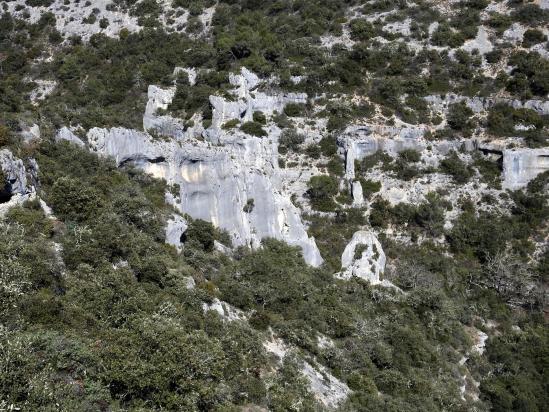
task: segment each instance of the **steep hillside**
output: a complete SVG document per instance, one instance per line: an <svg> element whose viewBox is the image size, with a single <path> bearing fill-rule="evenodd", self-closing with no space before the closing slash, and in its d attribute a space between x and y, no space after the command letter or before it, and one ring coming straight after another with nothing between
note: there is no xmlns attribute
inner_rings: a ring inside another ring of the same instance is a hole
<svg viewBox="0 0 549 412"><path fill-rule="evenodd" d="M357 1L16 0L0 2L0 410L355 411L545 411L549 403L547 297L549 266L549 3L545 1Z"/></svg>

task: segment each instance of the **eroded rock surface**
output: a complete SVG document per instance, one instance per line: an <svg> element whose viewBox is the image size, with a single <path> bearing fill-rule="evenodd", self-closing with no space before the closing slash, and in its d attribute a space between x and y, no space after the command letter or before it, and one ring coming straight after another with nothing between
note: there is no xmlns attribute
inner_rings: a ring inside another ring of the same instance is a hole
<svg viewBox="0 0 549 412"><path fill-rule="evenodd" d="M342 254L341 262L342 266L342 271L339 276L348 279L354 276L361 278L375 285L382 283L379 276L384 272L386 259L383 249L375 234L369 231L357 231L354 235Z"/></svg>
<svg viewBox="0 0 549 412"><path fill-rule="evenodd" d="M103 129L93 128L88 132L87 139L92 149L102 154L112 156L119 165L130 161L156 177L165 179L168 183L179 185L180 191L170 202L183 213L187 213L194 218L204 219L228 231L235 245L259 246L262 239L269 237L283 240L291 245L301 247L306 262L318 267L323 261L313 238L308 237L299 212L282 188L278 163L278 138L281 131L275 126L268 127L268 137L260 138L237 131L224 131L218 126L233 116L241 116L239 109L233 113L232 105L238 104L251 116L258 107L271 112L289 102L301 101L294 96L283 96L263 98L252 97L252 90L258 81L256 76L244 69L241 74L231 76L231 82L235 87L235 94L240 99L236 102L222 102L218 108L214 108L214 121L206 136L215 136L215 146L209 141L190 139L187 131L177 131L178 120L168 116L157 116L157 110L167 108L174 94L174 89L164 90L153 86L149 87L149 98L144 117L145 130L153 129L157 130L167 123L174 126L168 138L156 137L146 132L120 128ZM215 104L218 98L214 96L209 99ZM246 206L253 203L252 208Z"/></svg>
<svg viewBox="0 0 549 412"><path fill-rule="evenodd" d="M35 189L29 182L27 178L27 171L22 160L14 156L11 151L3 148L0 152L0 216L4 214L10 208L20 204L31 198L35 195Z"/></svg>
<svg viewBox="0 0 549 412"><path fill-rule="evenodd" d="M502 186L506 189L515 190L524 187L539 174L549 170L549 148L535 149L524 149L503 150L503 172L504 180Z"/></svg>

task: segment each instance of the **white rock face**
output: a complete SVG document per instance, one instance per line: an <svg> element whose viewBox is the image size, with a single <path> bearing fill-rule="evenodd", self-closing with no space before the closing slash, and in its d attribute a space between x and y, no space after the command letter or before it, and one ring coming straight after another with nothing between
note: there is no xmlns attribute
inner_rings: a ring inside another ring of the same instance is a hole
<svg viewBox="0 0 549 412"><path fill-rule="evenodd" d="M376 153L377 151L381 150L394 155L406 149L413 149L421 152L425 149L426 143L422 137L426 130L420 127L400 127L369 125L349 126L337 140L337 143L345 157L346 171L345 177L350 180L355 179L355 172L354 170L355 160L361 160Z"/></svg>
<svg viewBox="0 0 549 412"><path fill-rule="evenodd" d="M516 149L503 151L503 182L502 187L505 189L515 190L524 187L539 174L545 171L549 170L549 148L541 149Z"/></svg>
<svg viewBox="0 0 549 412"><path fill-rule="evenodd" d="M39 101L43 100L54 91L57 85L57 81L37 79L32 81L37 85L35 89L31 91L29 97L33 105L37 105Z"/></svg>
<svg viewBox="0 0 549 412"><path fill-rule="evenodd" d="M243 113L251 113L266 102L251 96L252 90L259 82L259 78L244 68L239 75L231 75L230 81L236 88L235 92L240 99L236 102L228 102L218 96L211 96L210 101L214 107L212 127L206 132L205 136L215 136L215 145L205 141L190 140L189 131L177 130L179 120L168 116L156 116L157 110L167 108L174 96L175 88L164 90L154 86L149 87L149 98L144 117L144 130L159 130L160 125L174 126L168 134L171 138L153 138L149 133L119 128L106 129L92 128L87 137L91 148L100 153L113 157L119 165L130 161L156 177L165 179L169 184L178 184L180 188L179 196L168 202L194 218L206 220L228 231L235 245L247 245L258 248L262 239L268 237L283 240L291 245L301 247L304 258L309 265L320 266L323 260L314 240L307 235L298 210L290 200L289 194L283 192L278 165L278 138L281 130L273 126L268 129L269 135L264 138L253 137L237 131L229 134L218 127L228 120L241 117ZM272 98L276 103L274 107L282 108L288 101L302 101L292 96L279 96ZM244 206L253 199L254 207L250 210Z"/></svg>
<svg viewBox="0 0 549 412"><path fill-rule="evenodd" d="M303 366L302 373L310 382L309 386L316 399L329 408L337 408L348 396L351 391L347 385L328 372L326 368L320 365L317 366L318 370L312 367L310 363L304 361Z"/></svg>
<svg viewBox="0 0 549 412"><path fill-rule="evenodd" d="M247 318L245 313L239 309L225 302L220 301L220 300L216 298L210 303L203 303L202 307L204 312L213 311L219 314L224 321L233 322L233 321L246 320ZM194 279L193 281L193 288L194 286Z"/></svg>
<svg viewBox="0 0 549 412"><path fill-rule="evenodd" d="M344 402L352 391L346 384L332 375L328 369L321 365L317 364L313 367L310 362L304 361L301 371L302 375L309 381L309 388L317 400L327 408L334 409ZM263 345L266 351L275 355L281 363L288 353L295 349L278 338L272 336L271 340L266 341Z"/></svg>
<svg viewBox="0 0 549 412"><path fill-rule="evenodd" d="M17 158L7 149L0 150L0 168L2 171L5 179L9 186L10 191L12 195L24 195L30 192L27 183L26 170L22 160Z"/></svg>
<svg viewBox="0 0 549 412"><path fill-rule="evenodd" d="M177 248L175 249L181 250L182 245L181 242L181 236L184 234L188 227L187 223L185 219L178 215L174 214L170 220L168 220L165 235L166 237L165 242Z"/></svg>
<svg viewBox="0 0 549 412"><path fill-rule="evenodd" d="M474 39L466 41L462 48L463 49L471 53L474 50L478 50L479 54L483 55L492 51L493 50L493 46L489 39L489 34L484 26L479 26L477 34Z"/></svg>
<svg viewBox="0 0 549 412"><path fill-rule="evenodd" d="M342 265L342 271L339 276L348 279L354 276L364 279L374 285L382 283L379 276L384 272L386 259L383 249L375 234L369 231L357 231L343 252L341 261Z"/></svg>
<svg viewBox="0 0 549 412"><path fill-rule="evenodd" d="M541 115L545 115L549 114L549 101L532 99L523 102L517 99L473 97L473 98L457 95L453 93L449 93L445 95L431 95L424 98L431 106L433 109L437 110L446 111L451 104L463 102L475 113L478 113L489 109L496 104L506 104L516 109L523 108L534 110Z"/></svg>
<svg viewBox="0 0 549 412"><path fill-rule="evenodd" d="M97 152L114 157L118 164L131 161L152 175L180 185L179 201L175 204L184 212L195 218L207 220L229 232L235 245L259 246L262 238L271 237L283 240L292 245L301 247L306 262L318 267L323 261L313 238L308 237L298 210L291 202L288 195L281 191L278 175L277 136L258 138L241 134L229 136L222 134L221 146L214 146L205 142L183 142L156 140L145 133L121 128L105 129L94 128L89 131L88 138L91 147ZM243 209L249 199L254 199L254 208L247 212Z"/></svg>
<svg viewBox="0 0 549 412"><path fill-rule="evenodd" d="M4 215L9 208L21 204L30 199L34 198L35 194L35 188L28 182L26 169L22 160L17 158L7 148L0 150L0 169L4 178L0 183L0 216Z"/></svg>
<svg viewBox="0 0 549 412"><path fill-rule="evenodd" d="M34 140L39 140L41 136L41 132L39 127L36 123L32 125L24 128L21 132L21 136L26 143L30 142Z"/></svg>
<svg viewBox="0 0 549 412"><path fill-rule="evenodd" d="M254 91L260 82L257 76L245 68L242 68L240 74L231 74L229 79L231 84L236 88L233 93L237 100L231 101L219 96L210 96L210 102L213 107L213 112L212 125L215 129L219 128L227 121L236 119L245 122L253 120L253 112L260 111L267 115L271 115L275 112L281 112L288 103L306 104L308 96L304 93L285 93L272 95L268 95L262 92Z"/></svg>
<svg viewBox="0 0 549 412"><path fill-rule="evenodd" d="M163 89L153 85L148 87L148 99L143 117L143 129L147 131L153 132L163 137L171 137L177 139L183 139L185 136L185 129L181 120L172 117L168 115L157 115L157 110L166 110L173 99L176 91L176 87L172 87L167 89Z"/></svg>
<svg viewBox="0 0 549 412"><path fill-rule="evenodd" d="M364 202L363 190L362 185L359 181L353 181L352 183L352 187L351 192L352 190L353 204L355 206L361 206Z"/></svg>
<svg viewBox="0 0 549 412"><path fill-rule="evenodd" d="M55 138L56 141L60 141L63 140L68 141L77 145L81 147L85 146L84 142L70 130L70 129L66 127L63 127L57 131Z"/></svg>

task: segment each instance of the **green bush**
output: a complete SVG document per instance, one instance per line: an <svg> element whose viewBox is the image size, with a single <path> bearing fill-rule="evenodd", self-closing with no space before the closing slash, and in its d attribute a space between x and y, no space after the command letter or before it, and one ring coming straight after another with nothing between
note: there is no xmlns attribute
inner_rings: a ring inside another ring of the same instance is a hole
<svg viewBox="0 0 549 412"><path fill-rule="evenodd" d="M305 106L304 104L292 103L288 103L284 108L284 114L289 117L299 117L304 115L305 110Z"/></svg>
<svg viewBox="0 0 549 412"><path fill-rule="evenodd" d="M244 123L240 126L240 130L247 134L259 137L262 137L267 136L267 133L263 128L261 124L254 121L250 122L246 122Z"/></svg>
<svg viewBox="0 0 549 412"><path fill-rule="evenodd" d="M473 118L472 120L473 111L463 103L456 103L451 105L450 104L447 121L449 126L452 130L461 132L467 135L471 132L475 125Z"/></svg>
<svg viewBox="0 0 549 412"><path fill-rule="evenodd" d="M523 39L522 43L523 47L529 48L529 47L547 40L547 36L545 36L541 30L535 29L527 29L523 35Z"/></svg>
<svg viewBox="0 0 549 412"><path fill-rule="evenodd" d="M71 221L86 221L100 214L103 207L104 203L100 194L97 190L84 184L79 180L68 177L62 177L56 181L47 197L48 202L59 216L64 219Z"/></svg>
<svg viewBox="0 0 549 412"><path fill-rule="evenodd" d="M279 152L283 154L289 151L294 152L298 152L302 144L305 140L305 136L301 134L297 133L295 129L291 128L283 130L279 139Z"/></svg>
<svg viewBox="0 0 549 412"><path fill-rule="evenodd" d="M253 121L262 125L265 125L267 121L266 117L264 113L260 111L257 111L253 113Z"/></svg>
<svg viewBox="0 0 549 412"><path fill-rule="evenodd" d="M316 210L323 211L330 211L334 209L335 205L333 198L338 192L338 179L328 175L312 176L308 183L308 188L307 193L311 202L312 207Z"/></svg>
<svg viewBox="0 0 549 412"><path fill-rule="evenodd" d="M462 184L468 182L472 175L471 169L461 160L456 152L451 152L440 163L440 172L451 175L456 184L457 183Z"/></svg>
<svg viewBox="0 0 549 412"><path fill-rule="evenodd" d="M369 22L365 19L352 19L349 25L351 33L351 37L353 40L364 41L368 40L373 37L377 36L377 31L373 25L373 24Z"/></svg>
<svg viewBox="0 0 549 412"><path fill-rule="evenodd" d="M411 149L406 149L399 152L399 158L400 158L407 162L419 162L421 159L421 155L417 150Z"/></svg>

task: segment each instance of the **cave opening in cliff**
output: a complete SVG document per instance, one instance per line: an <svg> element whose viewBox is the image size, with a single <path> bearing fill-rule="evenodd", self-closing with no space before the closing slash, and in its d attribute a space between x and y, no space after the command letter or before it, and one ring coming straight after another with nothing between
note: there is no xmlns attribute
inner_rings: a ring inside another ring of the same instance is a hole
<svg viewBox="0 0 549 412"><path fill-rule="evenodd" d="M8 181L4 183L0 183L0 204L9 202L11 200L12 196L11 185Z"/></svg>
<svg viewBox="0 0 549 412"><path fill-rule="evenodd" d="M182 233L180 237L180 243L183 244L186 242L187 238L187 236L186 231Z"/></svg>

